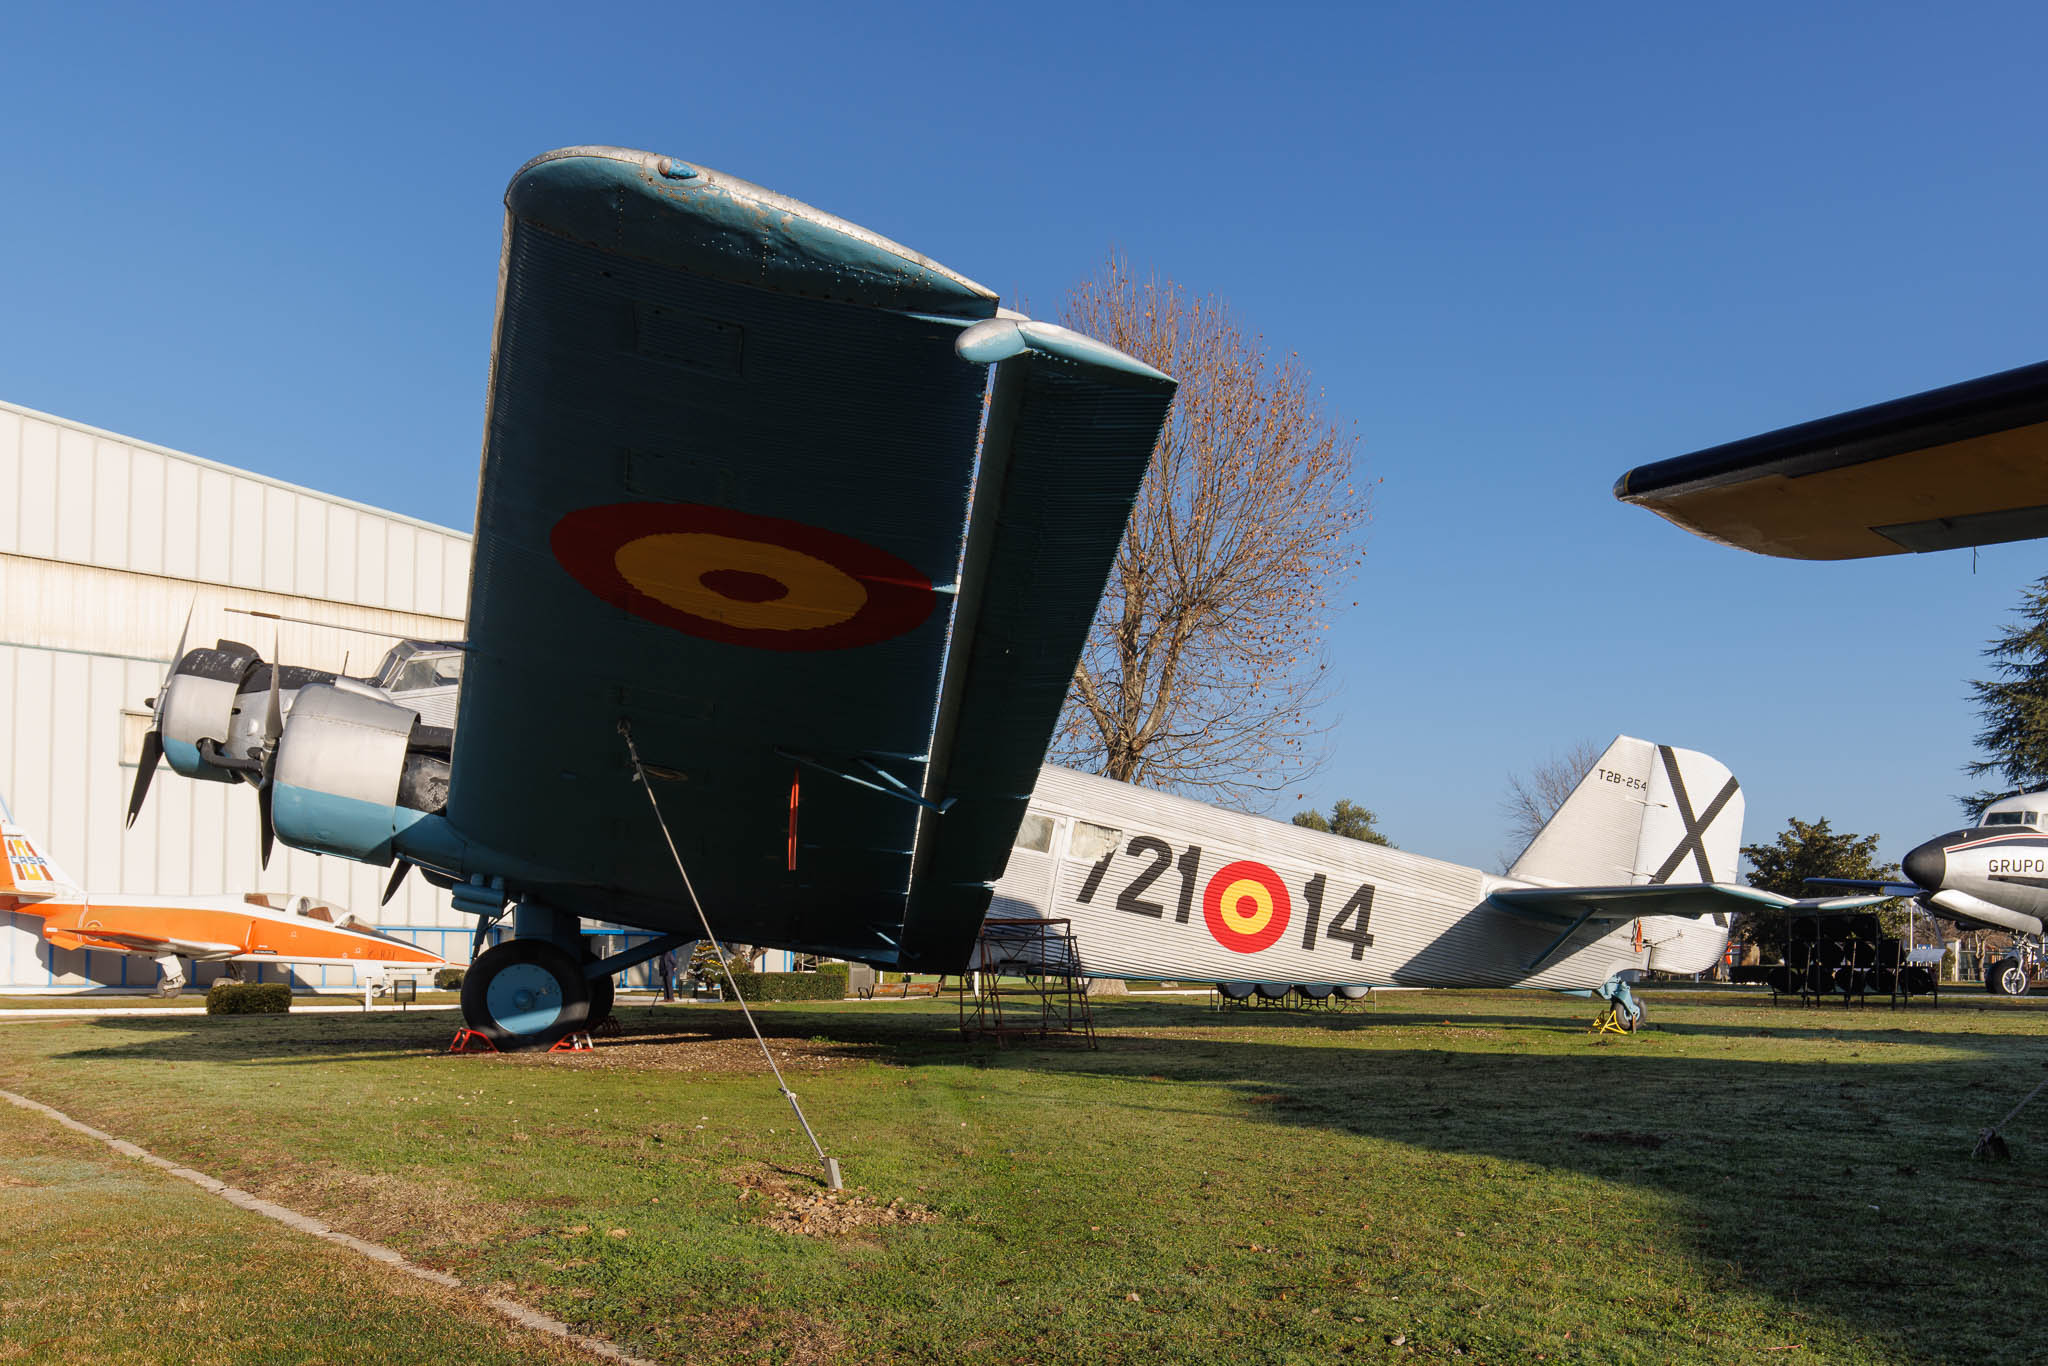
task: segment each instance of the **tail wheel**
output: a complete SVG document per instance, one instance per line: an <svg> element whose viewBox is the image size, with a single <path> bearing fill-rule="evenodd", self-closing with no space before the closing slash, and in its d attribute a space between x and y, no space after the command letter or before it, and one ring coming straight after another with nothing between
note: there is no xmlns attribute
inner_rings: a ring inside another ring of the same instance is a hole
<svg viewBox="0 0 2048 1366"><path fill-rule="evenodd" d="M590 1021L591 985L583 975L581 964L564 950L545 940L515 938L493 947L472 963L462 983L461 998L465 1023L504 1051L549 1047L568 1033L585 1029Z"/></svg>

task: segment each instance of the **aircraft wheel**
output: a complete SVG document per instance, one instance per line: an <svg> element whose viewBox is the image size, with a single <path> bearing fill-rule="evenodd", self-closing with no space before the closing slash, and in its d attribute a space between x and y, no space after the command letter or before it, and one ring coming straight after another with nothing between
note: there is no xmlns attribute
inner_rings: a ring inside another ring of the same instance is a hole
<svg viewBox="0 0 2048 1366"><path fill-rule="evenodd" d="M2005 959L1994 963L1985 972L1985 985L1987 992L1993 995L2008 995L2008 973L2018 968L2017 960Z"/></svg>
<svg viewBox="0 0 2048 1366"><path fill-rule="evenodd" d="M588 1027L591 991L580 964L565 951L546 940L513 938L494 947L471 963L460 992L466 1026L490 1039L502 1052L549 1047L568 1033Z"/></svg>
<svg viewBox="0 0 2048 1366"><path fill-rule="evenodd" d="M608 974L596 979L586 979L590 999L587 1016L590 1023L594 1025L612 1015L615 995L614 977Z"/></svg>
<svg viewBox="0 0 2048 1366"><path fill-rule="evenodd" d="M2030 986L2029 977L2023 965L2017 960L2007 959L1996 966L1999 984L1999 994L2017 997L2026 995Z"/></svg>

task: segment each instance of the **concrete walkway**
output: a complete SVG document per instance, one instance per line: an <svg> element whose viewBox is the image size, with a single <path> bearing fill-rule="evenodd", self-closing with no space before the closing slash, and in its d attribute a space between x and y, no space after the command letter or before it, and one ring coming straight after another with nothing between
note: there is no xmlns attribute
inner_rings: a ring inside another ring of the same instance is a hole
<svg viewBox="0 0 2048 1366"><path fill-rule="evenodd" d="M405 1274L457 1291L476 1293L456 1276L414 1264L395 1250L354 1237L319 1220L259 1198L198 1171L171 1162L136 1145L86 1125L53 1108L12 1092L0 1090L0 1100L43 1115L71 1130L98 1141L116 1151L190 1183L245 1210L267 1217L295 1230L338 1245ZM477 1296L483 1305L523 1327L553 1335L597 1357L631 1366L658 1366L629 1353L604 1340L577 1333L565 1323L502 1296L482 1292Z"/></svg>

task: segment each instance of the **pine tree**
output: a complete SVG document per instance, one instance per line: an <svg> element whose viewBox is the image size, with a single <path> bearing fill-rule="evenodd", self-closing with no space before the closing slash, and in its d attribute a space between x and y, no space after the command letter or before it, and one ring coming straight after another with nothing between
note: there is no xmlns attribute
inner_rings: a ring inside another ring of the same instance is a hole
<svg viewBox="0 0 2048 1366"><path fill-rule="evenodd" d="M2014 792L2048 785L2048 576L2024 589L2015 622L1991 641L1983 653L1992 660L1996 679L1970 682L1984 725L1975 742L1989 757L1968 763L1964 768L1972 778L1995 773L2009 785L2002 791L1983 790L1958 800L1971 820L1979 820L1988 804Z"/></svg>
<svg viewBox="0 0 2048 1366"><path fill-rule="evenodd" d="M1292 824L1321 832L1331 833L1391 848L1395 847L1387 837L1376 829L1377 814L1346 799L1337 799L1327 817L1313 809L1295 813Z"/></svg>

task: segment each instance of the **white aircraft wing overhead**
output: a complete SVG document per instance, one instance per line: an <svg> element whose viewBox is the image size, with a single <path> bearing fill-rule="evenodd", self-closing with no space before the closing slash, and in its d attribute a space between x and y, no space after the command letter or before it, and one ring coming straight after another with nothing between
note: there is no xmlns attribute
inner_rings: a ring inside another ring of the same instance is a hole
<svg viewBox="0 0 2048 1366"><path fill-rule="evenodd" d="M2048 363L2038 363L1637 467L1617 481L1615 495L1702 537L1767 555L1820 560L1934 551L2048 536Z"/></svg>
<svg viewBox="0 0 2048 1366"><path fill-rule="evenodd" d="M155 956L174 954L181 957L208 960L230 957L244 952L243 946L220 943L161 938L99 928L66 930L81 938L117 944L128 950Z"/></svg>
<svg viewBox="0 0 2048 1366"><path fill-rule="evenodd" d="M1750 886L1716 883L1673 883L1590 887L1499 889L1488 896L1488 903L1505 912L1553 924L1607 924L1652 915L1707 916L1753 910L1757 907L1848 910L1879 903L1890 898L1876 895L1799 900Z"/></svg>

